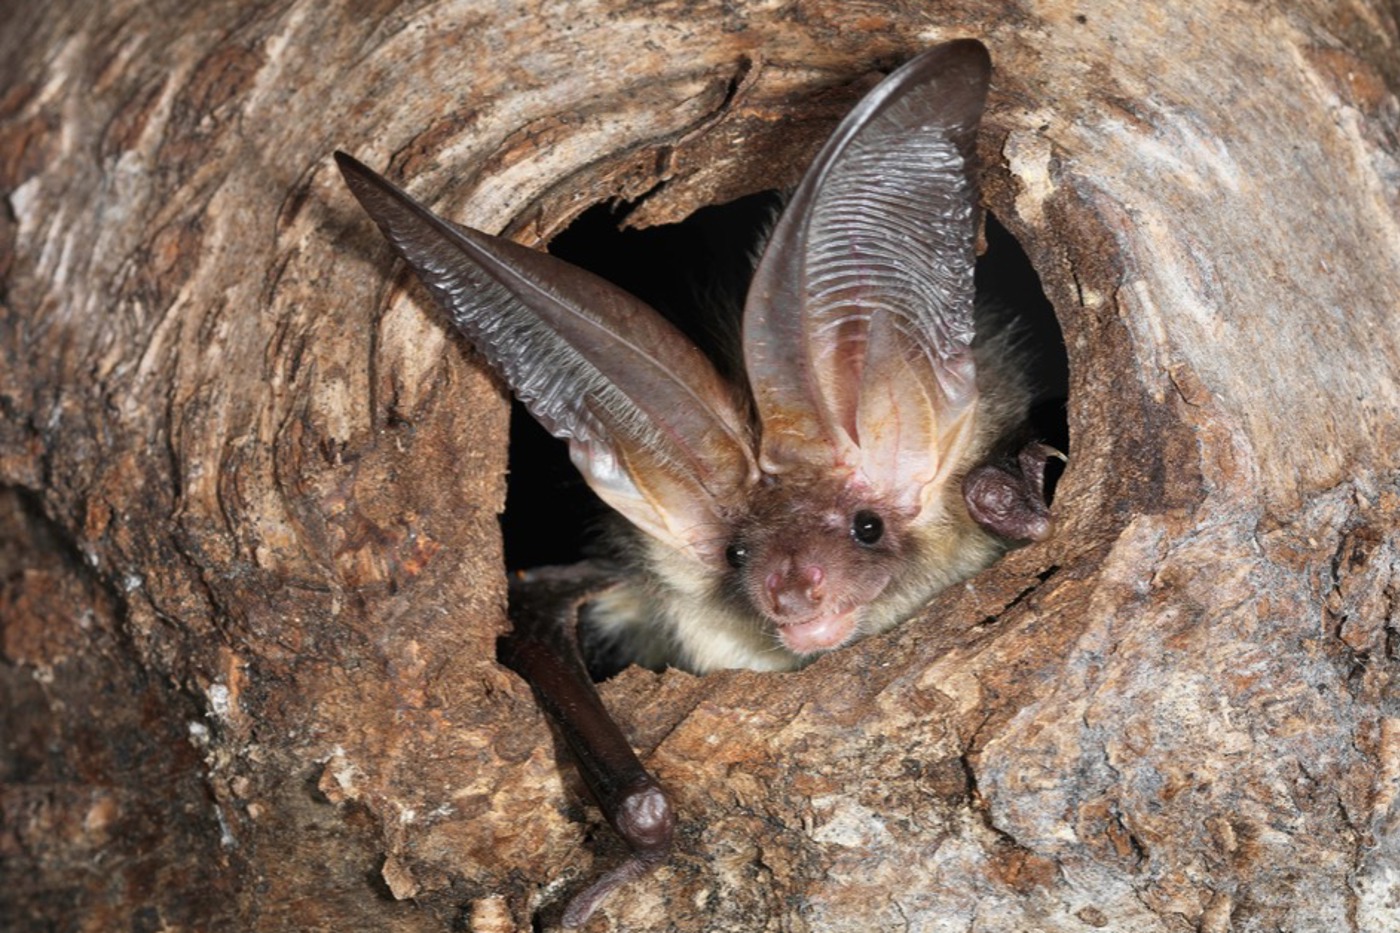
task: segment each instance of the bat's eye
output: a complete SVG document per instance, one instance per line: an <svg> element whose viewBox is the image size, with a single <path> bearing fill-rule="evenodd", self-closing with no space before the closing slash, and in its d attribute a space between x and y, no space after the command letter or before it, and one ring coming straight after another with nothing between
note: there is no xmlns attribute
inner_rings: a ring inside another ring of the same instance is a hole
<svg viewBox="0 0 1400 933"><path fill-rule="evenodd" d="M749 556L748 549L740 543L733 543L728 546L725 552L725 556L726 560L731 567L735 569L740 569L746 562Z"/></svg>
<svg viewBox="0 0 1400 933"><path fill-rule="evenodd" d="M873 511L861 510L854 515L851 529L852 537L860 544L869 546L878 543L884 535L884 523L880 516Z"/></svg>

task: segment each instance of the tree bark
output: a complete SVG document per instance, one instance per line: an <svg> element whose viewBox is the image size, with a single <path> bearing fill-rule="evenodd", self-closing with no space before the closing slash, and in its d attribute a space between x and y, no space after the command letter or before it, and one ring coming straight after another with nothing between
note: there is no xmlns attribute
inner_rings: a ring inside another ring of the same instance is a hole
<svg viewBox="0 0 1400 933"><path fill-rule="evenodd" d="M789 675L624 672L602 692L676 801L682 822L674 861L611 900L589 929L766 930L1400 930L1400 712L1395 691L1400 595L1400 9L1385 0L888 4L570 1L523 9L507 4L27 2L0 13L0 619L3 623L0 910L12 930L524 930L556 922L565 897L621 858L521 683L495 663L505 592L498 527L507 441L505 396L393 261L334 173L331 150L347 148L450 216L542 245L592 203L635 200L627 222L658 225L743 193L788 185L874 75L939 39L975 35L993 52L994 86L981 143L984 200L1025 247L1057 312L1069 352L1071 463L1057 491L1059 533L936 599L922 617Z"/></svg>

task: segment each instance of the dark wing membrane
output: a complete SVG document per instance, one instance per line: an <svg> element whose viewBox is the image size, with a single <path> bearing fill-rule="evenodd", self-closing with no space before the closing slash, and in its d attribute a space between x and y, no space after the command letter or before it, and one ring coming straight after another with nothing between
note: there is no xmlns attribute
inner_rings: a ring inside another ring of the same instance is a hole
<svg viewBox="0 0 1400 933"><path fill-rule="evenodd" d="M388 181L344 153L335 156L352 192L451 318L546 429L569 442L573 460L598 494L643 530L679 548L702 552L716 536L715 524L755 475L747 428L731 390L701 351L644 303L593 274L541 252L440 219Z"/></svg>
<svg viewBox="0 0 1400 933"><path fill-rule="evenodd" d="M943 44L918 56L881 83L840 125L800 184L760 264L746 309L744 347L763 432L762 465L780 472L799 462L856 467L881 489L920 487L945 474L965 438L976 391L971 353L976 199L968 168L991 69L985 48L971 39Z"/></svg>

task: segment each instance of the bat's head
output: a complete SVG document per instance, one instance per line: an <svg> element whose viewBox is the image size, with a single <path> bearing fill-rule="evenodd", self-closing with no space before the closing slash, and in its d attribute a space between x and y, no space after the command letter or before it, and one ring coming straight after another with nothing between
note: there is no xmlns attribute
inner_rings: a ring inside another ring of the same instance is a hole
<svg viewBox="0 0 1400 933"><path fill-rule="evenodd" d="M882 500L870 489L822 475L767 477L754 494L749 515L736 529L725 550L730 585L759 617L771 624L778 642L794 655L805 656L836 648L862 634L867 615L910 559L918 541L910 533L910 515Z"/></svg>

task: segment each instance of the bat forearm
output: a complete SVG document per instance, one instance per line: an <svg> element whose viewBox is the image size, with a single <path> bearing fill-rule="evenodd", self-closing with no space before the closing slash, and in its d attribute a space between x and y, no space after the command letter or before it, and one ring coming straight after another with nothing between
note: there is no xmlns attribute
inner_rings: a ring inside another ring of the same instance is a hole
<svg viewBox="0 0 1400 933"><path fill-rule="evenodd" d="M602 702L581 658L576 635L577 606L611 581L589 564L568 568L550 568L512 581L510 592L511 633L499 640L498 658L528 682L574 756L583 779L611 825L631 848L632 857L573 898L563 917L565 927L580 926L615 888L648 872L668 856L675 825L675 814L662 787L643 766Z"/></svg>

